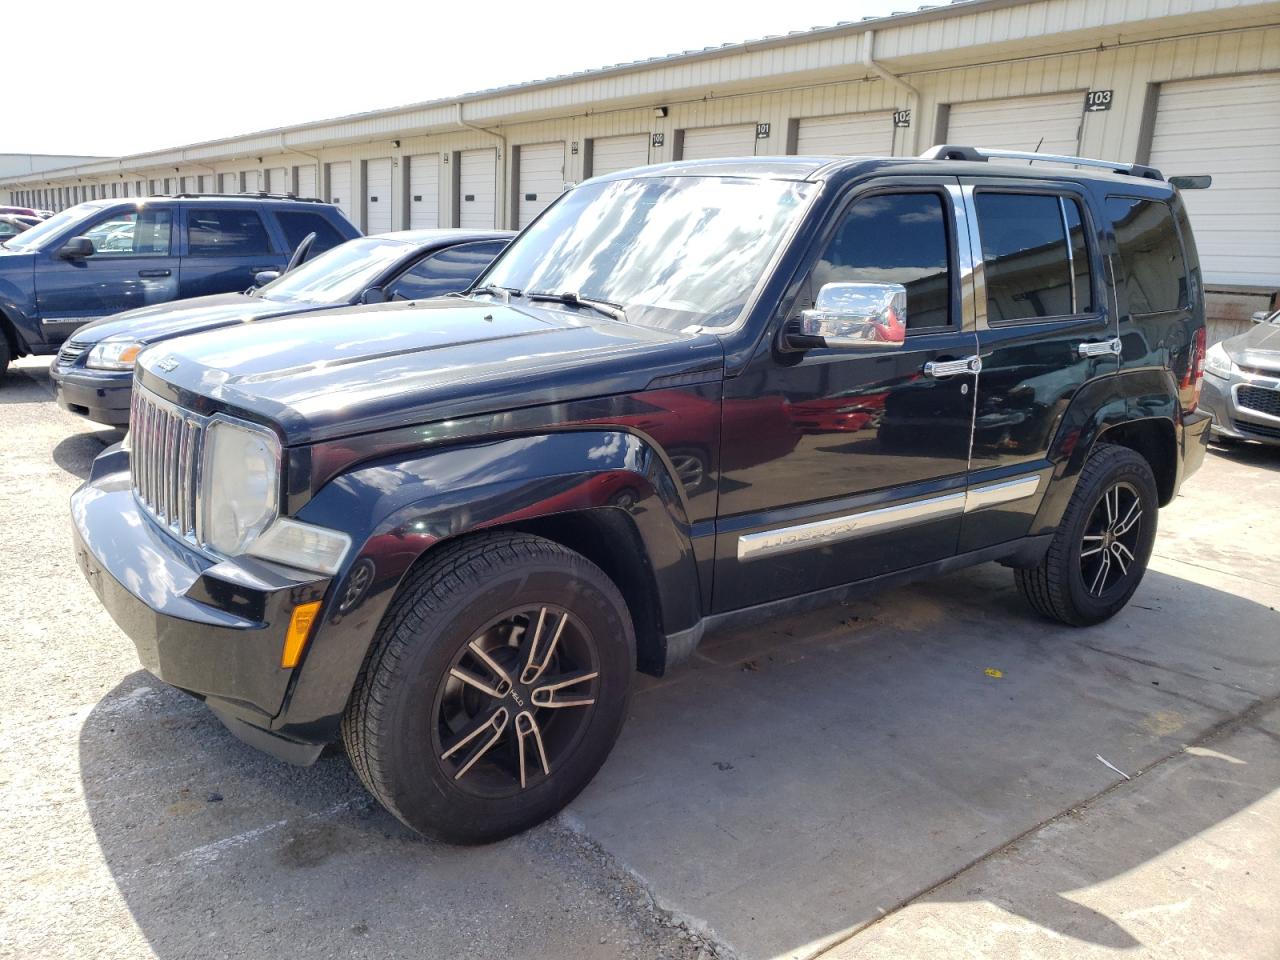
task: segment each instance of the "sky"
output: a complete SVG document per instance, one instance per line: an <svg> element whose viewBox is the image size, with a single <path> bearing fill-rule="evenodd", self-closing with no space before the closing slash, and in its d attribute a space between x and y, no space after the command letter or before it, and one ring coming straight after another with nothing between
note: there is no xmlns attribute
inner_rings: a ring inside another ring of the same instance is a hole
<svg viewBox="0 0 1280 960"><path fill-rule="evenodd" d="M304 4L220 0L216 4L147 0L74 0L62 3L16 1L5 4L2 31L10 38L47 38L29 48L24 40L10 49L26 51L0 80L0 153L43 153L117 156L220 138L296 123L435 99L623 62L914 9L925 0L807 0L803 3L646 0L640 3L489 0L483 4L393 0Z"/></svg>

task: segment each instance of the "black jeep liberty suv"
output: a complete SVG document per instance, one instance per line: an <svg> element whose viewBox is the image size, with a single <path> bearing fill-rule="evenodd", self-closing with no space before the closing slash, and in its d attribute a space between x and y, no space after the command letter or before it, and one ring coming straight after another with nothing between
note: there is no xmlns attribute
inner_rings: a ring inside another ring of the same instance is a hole
<svg viewBox="0 0 1280 960"><path fill-rule="evenodd" d="M1028 602L1045 616L1082 628L1116 615L1138 587L1152 550L1159 511L1203 460L1209 418L1196 410L1205 348L1202 288L1193 238L1177 190L1154 169L1073 158L1070 166L1006 162L1013 154L943 146L918 159L778 157L671 163L588 180L560 197L461 297L345 309L170 341L140 355L128 438L102 454L72 502L79 565L153 674L203 700L244 741L302 765L340 738L366 787L409 827L452 842L488 842L534 825L571 801L605 761L626 714L633 670L661 673L689 656L707 631L873 586L993 560L1011 567Z"/></svg>

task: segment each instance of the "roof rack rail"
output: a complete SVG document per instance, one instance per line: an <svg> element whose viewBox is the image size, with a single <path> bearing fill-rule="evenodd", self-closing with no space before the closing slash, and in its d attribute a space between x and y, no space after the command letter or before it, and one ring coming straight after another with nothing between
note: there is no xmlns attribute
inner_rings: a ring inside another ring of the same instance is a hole
<svg viewBox="0 0 1280 960"><path fill-rule="evenodd" d="M301 197L291 193L282 194L263 192L233 193L201 192L182 192L177 194L161 195L173 198L193 199L212 198L231 198L280 199L307 202L324 203L322 199L311 197Z"/></svg>
<svg viewBox="0 0 1280 960"><path fill-rule="evenodd" d="M921 154L921 159L937 159L985 162L991 159L1010 159L1053 163L1104 169L1114 173L1161 181L1165 179L1158 169L1139 164L1063 155L957 145L937 145Z"/></svg>

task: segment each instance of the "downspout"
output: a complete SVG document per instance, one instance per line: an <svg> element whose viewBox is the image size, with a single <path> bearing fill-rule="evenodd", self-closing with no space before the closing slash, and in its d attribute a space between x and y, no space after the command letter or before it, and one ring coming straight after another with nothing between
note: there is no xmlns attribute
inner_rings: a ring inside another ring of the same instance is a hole
<svg viewBox="0 0 1280 960"><path fill-rule="evenodd" d="M909 83L886 69L875 60L875 30L868 30L865 34L863 65L880 79L892 84L908 94L911 113L912 124L907 135L908 156L916 156L919 152L916 133L920 121L919 110L922 98L918 90Z"/></svg>
<svg viewBox="0 0 1280 960"><path fill-rule="evenodd" d="M497 138L501 144L499 169L505 169L508 155L506 135L469 123L463 119L463 104L460 100L456 105L456 122L459 126ZM509 216L507 190L508 178L504 176L501 180L500 203L499 208L502 212L502 220L504 224ZM455 196L454 205L460 200Z"/></svg>

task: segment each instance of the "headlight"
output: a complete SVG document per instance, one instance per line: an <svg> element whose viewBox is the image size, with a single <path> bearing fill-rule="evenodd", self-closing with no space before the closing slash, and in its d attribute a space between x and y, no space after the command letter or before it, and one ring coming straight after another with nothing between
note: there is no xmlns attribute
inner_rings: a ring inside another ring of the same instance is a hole
<svg viewBox="0 0 1280 960"><path fill-rule="evenodd" d="M136 358L145 345L135 340L127 338L118 339L109 338L100 342L91 349L86 364L87 368L109 370L133 370Z"/></svg>
<svg viewBox="0 0 1280 960"><path fill-rule="evenodd" d="M273 433L263 428L215 418L208 427L201 490L203 501L202 539L208 546L228 557L241 553L277 517L280 480L280 446Z"/></svg>
<svg viewBox="0 0 1280 960"><path fill-rule="evenodd" d="M1206 370L1221 378L1229 378L1233 371L1233 363L1222 344L1218 343L1208 350L1205 359L1205 366Z"/></svg>

